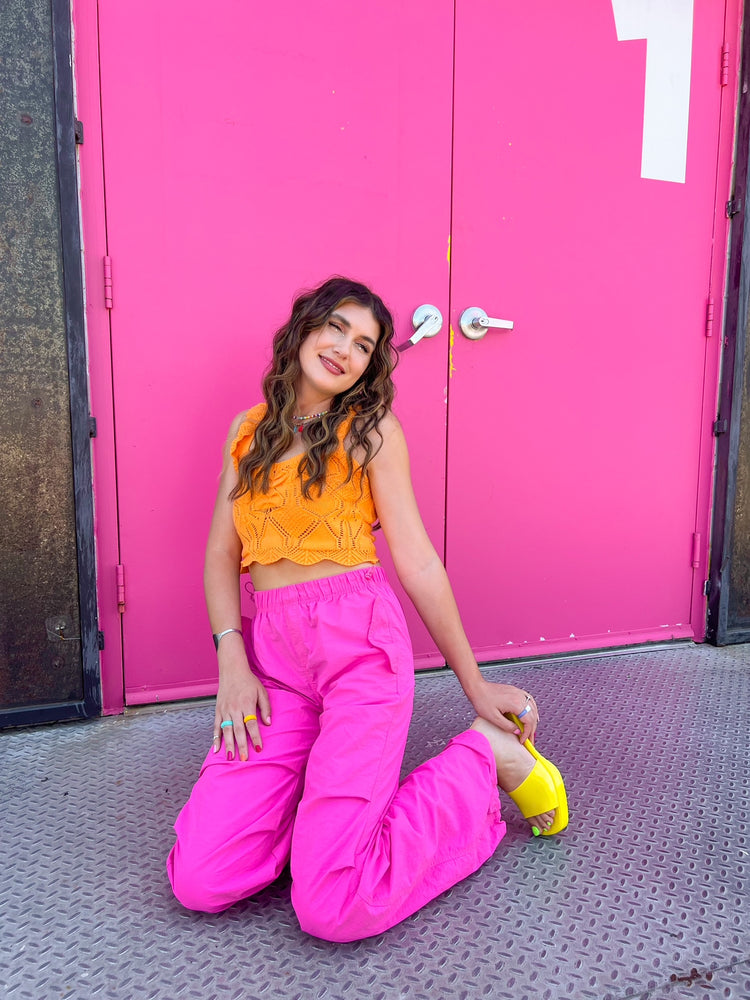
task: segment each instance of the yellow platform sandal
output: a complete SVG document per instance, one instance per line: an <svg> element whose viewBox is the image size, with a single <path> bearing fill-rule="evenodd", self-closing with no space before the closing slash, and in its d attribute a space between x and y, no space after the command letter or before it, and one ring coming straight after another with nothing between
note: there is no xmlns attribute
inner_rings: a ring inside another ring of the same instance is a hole
<svg viewBox="0 0 750 1000"><path fill-rule="evenodd" d="M539 831L542 835L547 836L558 833L568 826L568 811L567 796L562 776L556 766L541 755L528 738L522 745L535 759L534 767L525 780L515 789L508 793L525 818L556 810L555 819L548 829ZM521 732L524 728L518 717L509 712L505 715Z"/></svg>

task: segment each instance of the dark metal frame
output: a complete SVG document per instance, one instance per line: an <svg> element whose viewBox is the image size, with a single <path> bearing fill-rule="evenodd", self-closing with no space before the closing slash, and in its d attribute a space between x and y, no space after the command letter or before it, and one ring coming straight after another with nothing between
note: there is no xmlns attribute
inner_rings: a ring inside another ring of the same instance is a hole
<svg viewBox="0 0 750 1000"><path fill-rule="evenodd" d="M728 209L732 214L721 380L717 426L717 447L707 619L707 639L718 645L750 641L750 622L743 626L729 623L729 605L737 479L746 353L746 335L750 303L750 209L747 194L750 153L750 93L745 92L745 86L750 80L750 3L745 3L739 90L738 120L734 190Z"/></svg>
<svg viewBox="0 0 750 1000"><path fill-rule="evenodd" d="M60 210L64 305L69 376L76 540L78 563L79 601L83 679L83 700L26 707L3 711L0 716L2 726L19 726L90 717L101 713L101 697L94 533L92 470L89 422L88 389L76 152L76 123L74 115L70 0L51 0L54 70L57 174Z"/></svg>

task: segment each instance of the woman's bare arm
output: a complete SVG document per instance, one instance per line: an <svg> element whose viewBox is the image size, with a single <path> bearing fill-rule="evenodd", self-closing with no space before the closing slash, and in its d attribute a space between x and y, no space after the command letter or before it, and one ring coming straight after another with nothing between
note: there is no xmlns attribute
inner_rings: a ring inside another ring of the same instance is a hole
<svg viewBox="0 0 750 1000"><path fill-rule="evenodd" d="M241 614L239 576L242 546L234 525L230 493L239 480L230 453L230 447L246 414L242 413L233 422L224 448L223 465L207 544L204 568L204 588L212 633L241 628ZM243 718L248 715L257 715L266 725L270 724L270 707L267 692L250 669L242 635L231 632L221 639L218 650L219 679L214 728L214 749L218 747L216 736L223 735L228 757L234 756L235 746L240 759L246 760L248 755L247 732L257 752L263 746L257 722L250 721L246 728ZM231 720L234 726L221 729L221 721Z"/></svg>
<svg viewBox="0 0 750 1000"><path fill-rule="evenodd" d="M428 536L421 519L412 487L407 446L402 429L395 415L389 413L380 424L383 441L379 451L368 467L368 471L378 516L389 546L398 577L443 656L459 680L464 691L479 715L503 729L513 731L516 727L504 717L505 712L520 713L526 705L525 692L511 685L493 684L483 678L465 633L445 569ZM533 737L537 719L536 709L532 709L524 718L523 738Z"/></svg>

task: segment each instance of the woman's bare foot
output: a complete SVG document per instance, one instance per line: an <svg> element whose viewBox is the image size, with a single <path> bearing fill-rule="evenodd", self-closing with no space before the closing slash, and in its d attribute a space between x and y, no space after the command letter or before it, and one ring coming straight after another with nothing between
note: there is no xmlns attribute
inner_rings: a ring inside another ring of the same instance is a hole
<svg viewBox="0 0 750 1000"><path fill-rule="evenodd" d="M507 793L519 787L532 771L535 761L532 756L512 733L505 732L481 717L477 717L470 727L484 735L490 744L495 760L499 786ZM526 818L530 826L543 830L549 829L555 819L555 810L543 814Z"/></svg>

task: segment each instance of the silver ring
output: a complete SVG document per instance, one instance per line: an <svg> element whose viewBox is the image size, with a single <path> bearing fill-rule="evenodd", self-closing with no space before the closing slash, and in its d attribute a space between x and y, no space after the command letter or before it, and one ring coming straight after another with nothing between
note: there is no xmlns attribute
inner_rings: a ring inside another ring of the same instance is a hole
<svg viewBox="0 0 750 1000"><path fill-rule="evenodd" d="M528 703L518 715L517 717L519 720L521 719L527 714L531 711L531 707Z"/></svg>
<svg viewBox="0 0 750 1000"><path fill-rule="evenodd" d="M233 726L233 724L232 720L223 720L220 727L222 729Z"/></svg>

